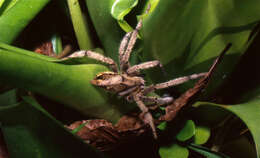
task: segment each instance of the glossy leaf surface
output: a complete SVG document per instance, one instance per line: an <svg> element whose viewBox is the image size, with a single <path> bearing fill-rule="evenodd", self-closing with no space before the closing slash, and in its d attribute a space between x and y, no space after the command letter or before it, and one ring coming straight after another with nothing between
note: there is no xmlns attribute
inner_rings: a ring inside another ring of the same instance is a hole
<svg viewBox="0 0 260 158"><path fill-rule="evenodd" d="M28 24L39 12L50 0L36 0L38 1L32 0L19 0L6 12L2 15L0 17L0 26L1 30L0 35L0 42L11 43L18 35Z"/></svg>
<svg viewBox="0 0 260 158"><path fill-rule="evenodd" d="M173 144L169 146L160 147L159 152L159 153L162 158L168 158L172 157L177 158L187 158L189 154L189 152L187 148L180 146L177 144Z"/></svg>
<svg viewBox="0 0 260 158"><path fill-rule="evenodd" d="M24 88L43 95L47 97L69 106L80 111L81 113L99 118L102 118L113 121L117 120L121 114L120 110L124 110L123 107L125 106L114 106L110 98L108 102L108 94L106 94L104 90L93 86L90 82L95 76L99 72L107 71L106 66L92 64L72 65L66 65L54 63L42 60L32 57L24 55L1 50L0 53L0 59L2 62L0 63L1 81L20 88ZM11 64L13 63L20 63L18 64Z"/></svg>
<svg viewBox="0 0 260 158"><path fill-rule="evenodd" d="M177 140L182 141L186 141L191 138L195 135L195 127L196 129L194 122L192 120L188 120L188 122L187 120L184 126L181 130L177 135L177 137L176 135Z"/></svg>
<svg viewBox="0 0 260 158"><path fill-rule="evenodd" d="M194 143L197 144L202 144L206 143L210 136L210 129L208 127L204 126L196 126L194 138Z"/></svg>
<svg viewBox="0 0 260 158"><path fill-rule="evenodd" d="M207 71L211 63L219 54L223 50L227 43L231 42L233 45L231 49L227 54L211 82L211 83L207 89L212 90L218 86L223 81L223 77L231 72L240 57L247 47L247 42L251 31L255 25L260 19L260 10L258 6L260 3L258 0L252 0L246 1L240 0L224 1L214 0L212 1L202 0L198 2L187 0L183 1L175 0L171 1L160 1L155 10L145 19L144 28L144 54L146 60L157 59L161 61L165 66L167 73L169 73L169 79L179 76ZM153 74L152 78L156 81L160 81L160 78Z"/></svg>
<svg viewBox="0 0 260 158"><path fill-rule="evenodd" d="M241 119L249 129L252 135L255 142L255 147L259 158L260 140L260 130L259 125L260 121L259 117L260 109L260 100L259 98L247 102L235 105L229 106L215 104L211 103L203 102L198 102L196 106L198 106L198 110L200 110L200 108L214 109L217 111L217 109L221 110L221 109L224 110L231 112Z"/></svg>
<svg viewBox="0 0 260 158"><path fill-rule="evenodd" d="M93 149L71 133L63 127L60 123L55 120L44 111L41 107L30 99L27 99L27 102L23 102L15 105L6 106L0 108L0 116L1 126L7 145L10 157L28 158L29 157L62 157L67 158L82 157L86 157L86 155L90 157L103 157Z"/></svg>

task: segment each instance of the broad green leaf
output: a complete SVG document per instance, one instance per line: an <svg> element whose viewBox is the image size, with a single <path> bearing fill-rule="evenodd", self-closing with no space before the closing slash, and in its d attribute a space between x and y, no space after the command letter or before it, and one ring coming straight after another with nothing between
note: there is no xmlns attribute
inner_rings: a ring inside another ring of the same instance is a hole
<svg viewBox="0 0 260 158"><path fill-rule="evenodd" d="M16 158L41 157L62 157L66 158L83 157L103 157L99 153L64 128L62 124L54 119L36 103L32 103L32 99L26 99L28 100L15 105L0 107L0 119L2 132L3 132L5 141L6 141L10 157Z"/></svg>
<svg viewBox="0 0 260 158"><path fill-rule="evenodd" d="M113 4L111 10L111 14L117 21L118 19L118 23L125 32L129 32L129 31L133 30L131 26L124 20L124 17L138 4L138 0L116 0Z"/></svg>
<svg viewBox="0 0 260 158"><path fill-rule="evenodd" d="M243 121L250 131L253 137L255 143L255 147L257 152L257 156L260 157L259 153L260 145L260 128L258 127L260 123L259 115L260 111L260 99L258 98L253 100L239 104L230 106L224 105L220 105L211 103L203 102L199 102L195 105L198 107L198 110L202 107L210 109L214 109L217 111L216 109L220 109L225 110L231 112L238 117Z"/></svg>
<svg viewBox="0 0 260 158"><path fill-rule="evenodd" d="M0 9L2 6L5 1L6 0L0 0Z"/></svg>
<svg viewBox="0 0 260 158"><path fill-rule="evenodd" d="M201 104L201 102L196 102L196 103L192 105L197 108L193 110L192 110L190 114L191 115L195 118L192 119L197 121L195 122L199 122L199 124L207 127L214 127L218 124L222 122L223 120L229 116L230 116L230 113L224 109L218 106L210 106L209 108L208 104Z"/></svg>
<svg viewBox="0 0 260 158"><path fill-rule="evenodd" d="M17 103L18 100L17 95L17 90L15 89L11 89L13 90L10 90L4 93L0 94L0 107L3 106L11 105Z"/></svg>
<svg viewBox="0 0 260 158"><path fill-rule="evenodd" d="M7 11L4 15L0 16L0 29L1 27L0 36L0 42L11 43L18 35L27 25L40 11L50 0L36 0L38 1L32 0L19 0Z"/></svg>
<svg viewBox="0 0 260 158"><path fill-rule="evenodd" d="M113 4L111 10L111 14L118 22L118 23L122 29L126 32L129 32L133 30L133 29L124 18L138 3L138 0L116 0ZM146 13L148 5L150 5L149 13L153 11L156 7L159 2L159 0L148 0L150 1L145 2L145 6L143 10L142 11L141 15L138 15L137 18L139 21L141 17L142 18L144 19L144 18L149 15L147 14Z"/></svg>
<svg viewBox="0 0 260 158"><path fill-rule="evenodd" d="M229 157L221 153L216 152L212 151L207 148L197 145L193 144L189 144L191 145L188 145L188 148L208 158L229 158Z"/></svg>
<svg viewBox="0 0 260 158"><path fill-rule="evenodd" d="M17 1L20 1L18 0L0 0L0 17L2 15L6 12L12 7L16 4Z"/></svg>
<svg viewBox="0 0 260 158"><path fill-rule="evenodd" d="M223 76L227 75L231 72L241 55L247 47L248 39L252 29L260 19L260 1L256 0L250 0L246 1L242 0L231 0L227 1L223 0L213 0L209 1L205 0L196 1L186 0L181 1L177 0L172 0L170 1L160 1L155 10L145 19L144 26L144 54L146 60L157 59L161 61L170 77L169 78L200 72L207 71L213 61L225 47L227 43L231 42L233 45L230 51L228 52L220 66L211 83L215 83L209 85L208 90L212 90L218 86L223 80ZM155 81L160 81L160 78L153 75Z"/></svg>
<svg viewBox="0 0 260 158"><path fill-rule="evenodd" d="M242 136L237 139L230 141L227 143L224 144L226 145L221 146L221 151L227 155L231 156L229 157L240 158L256 158L256 156L254 144L251 143L246 136Z"/></svg>
<svg viewBox="0 0 260 158"><path fill-rule="evenodd" d="M194 138L194 143L197 144L202 144L206 143L210 136L210 129L208 127L204 126L196 126Z"/></svg>
<svg viewBox="0 0 260 158"><path fill-rule="evenodd" d="M42 60L53 62L57 62L61 61L61 60L51 57L40 54L30 51L20 48L16 47L13 46L2 42L0 42L0 49L8 51L10 51L10 53L19 54L28 56Z"/></svg>
<svg viewBox="0 0 260 158"><path fill-rule="evenodd" d="M99 38L104 48L104 50L107 56L111 57L113 60L118 61L118 49L120 42L124 35L125 34L118 24L116 19L113 18L110 13L111 11L112 6L115 1L116 0L94 0L96 1L90 0L85 0L86 2L89 13Z"/></svg>
<svg viewBox="0 0 260 158"><path fill-rule="evenodd" d="M111 14L115 19L119 20L123 20L126 15L138 4L138 0L116 0L113 4L111 10Z"/></svg>
<svg viewBox="0 0 260 158"><path fill-rule="evenodd" d="M232 106L226 106L225 108L233 113L239 117L246 125L249 129L254 139L256 147L256 149L258 157L260 157L260 130L259 126L260 122L260 115L259 117L260 109L260 100L258 97L258 99L248 102L245 103Z"/></svg>
<svg viewBox="0 0 260 158"><path fill-rule="evenodd" d="M189 152L187 148L180 146L177 144L173 144L169 146L165 146L161 147L160 146L159 153L161 157L162 158L187 158L189 156Z"/></svg>
<svg viewBox="0 0 260 158"><path fill-rule="evenodd" d="M112 121L116 121L120 117L122 113L136 106L123 106L127 103L121 103L119 99L108 98L108 95L103 89L93 86L90 82L98 72L108 71L105 66L93 64L71 65L66 65L49 62L32 57L20 54L16 54L5 50L0 50L0 81L16 87L23 88L31 91L36 92L49 98L69 106L77 110L86 115L94 117L106 119ZM117 99L117 103L113 101Z"/></svg>
<svg viewBox="0 0 260 158"><path fill-rule="evenodd" d="M181 130L177 135L177 137L176 135L177 140L182 141L183 141L183 142L188 140L194 136L195 134L195 127L196 129L194 122L191 120L187 120L184 126Z"/></svg>

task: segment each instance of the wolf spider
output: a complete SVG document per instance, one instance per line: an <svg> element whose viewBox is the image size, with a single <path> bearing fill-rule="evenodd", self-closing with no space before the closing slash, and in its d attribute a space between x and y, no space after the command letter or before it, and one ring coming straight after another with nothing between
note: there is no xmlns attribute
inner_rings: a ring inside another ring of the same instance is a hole
<svg viewBox="0 0 260 158"><path fill-rule="evenodd" d="M181 77L162 83L157 84L148 86L145 86L145 81L140 74L140 70L152 68L158 66L162 68L162 64L157 60L145 62L140 64L131 66L129 62L130 55L137 40L138 32L141 28L142 24L142 18L138 23L135 29L131 32L126 33L122 40L120 44L119 51L119 68L115 61L98 53L91 51L80 51L76 52L68 57L73 57L86 56L90 58L94 59L109 65L112 71L107 72L103 72L97 75L91 82L92 84L105 89L111 92L117 93L120 96L125 97L129 101L135 101L138 106L142 112L141 117L144 123L149 125L152 130L154 138L157 138L156 128L154 124L153 118L148 108L144 103L152 103L156 105L165 105L171 103L174 99L171 97L157 97L147 96L147 94L159 89L162 89L178 85L193 79L196 79L205 75L206 73L193 74L193 75Z"/></svg>

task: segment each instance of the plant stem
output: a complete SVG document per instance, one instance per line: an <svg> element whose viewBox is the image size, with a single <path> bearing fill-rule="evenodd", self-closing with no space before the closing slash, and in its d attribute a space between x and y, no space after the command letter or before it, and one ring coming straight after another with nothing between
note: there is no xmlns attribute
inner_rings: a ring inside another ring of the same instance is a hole
<svg viewBox="0 0 260 158"><path fill-rule="evenodd" d="M91 34L90 36L89 28L87 24L86 18L84 16L81 11L80 5L78 1L79 0L67 0L68 5L70 12L71 17L74 29L76 36L80 49L88 50L94 48L93 43L91 39Z"/></svg>

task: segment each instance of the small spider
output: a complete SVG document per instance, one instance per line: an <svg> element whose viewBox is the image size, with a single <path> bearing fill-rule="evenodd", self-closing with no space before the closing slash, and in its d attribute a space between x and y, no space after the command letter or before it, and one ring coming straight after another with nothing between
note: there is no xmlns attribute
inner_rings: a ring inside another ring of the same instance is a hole
<svg viewBox="0 0 260 158"><path fill-rule="evenodd" d="M138 106L142 112L141 115L145 124L149 124L152 130L155 140L157 137L156 128L154 124L153 118L148 108L144 103L152 103L156 105L165 105L171 103L174 99L171 97L155 97L147 96L147 94L152 92L158 89L162 89L181 84L188 81L192 79L196 79L205 75L206 73L195 74L174 79L166 82L148 86L145 86L145 81L140 74L140 70L148 69L154 67L158 66L162 68L162 64L157 60L145 62L140 64L131 66L129 62L130 55L137 39L138 33L142 25L142 18L138 23L136 27L132 32L128 32L121 41L119 49L119 69L115 62L111 58L107 57L95 52L91 51L78 51L68 57L73 57L86 56L90 58L94 59L109 65L112 71L107 72L103 72L97 75L91 82L92 84L105 89L108 91L116 93L120 96L124 97L129 101L135 101Z"/></svg>

